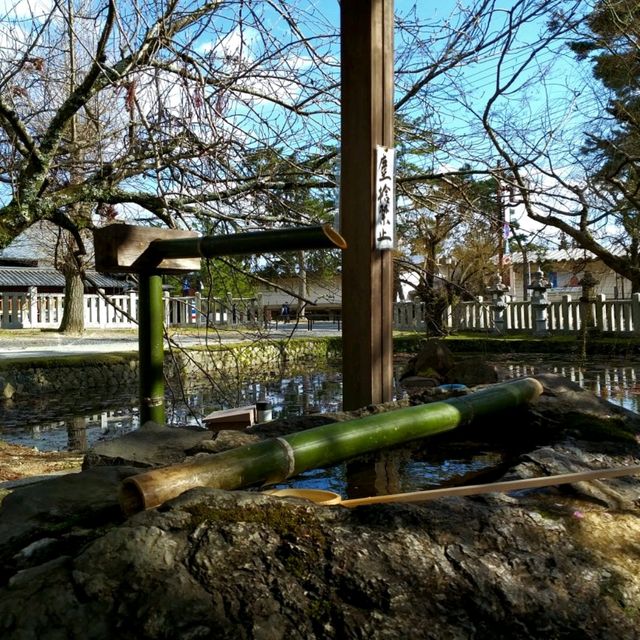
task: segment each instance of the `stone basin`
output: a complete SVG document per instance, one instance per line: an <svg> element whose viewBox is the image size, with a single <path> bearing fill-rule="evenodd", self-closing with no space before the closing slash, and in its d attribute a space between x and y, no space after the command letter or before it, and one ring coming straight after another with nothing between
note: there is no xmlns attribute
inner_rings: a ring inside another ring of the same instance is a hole
<svg viewBox="0 0 640 640"><path fill-rule="evenodd" d="M140 470L138 466L109 464L14 490L0 506L0 636L19 640L37 638L375 638L499 638L638 638L640 623L640 478L632 476L514 493L443 499L428 503L373 505L354 509L313 504L305 500L275 498L256 491L229 492L196 488L160 507L125 519L118 508L117 489L121 479ZM526 445L501 478L515 479L640 463L640 417L601 400L558 376L540 376L546 394L517 421L496 420L493 428L519 436ZM470 433L451 432L450 438L467 439Z"/></svg>

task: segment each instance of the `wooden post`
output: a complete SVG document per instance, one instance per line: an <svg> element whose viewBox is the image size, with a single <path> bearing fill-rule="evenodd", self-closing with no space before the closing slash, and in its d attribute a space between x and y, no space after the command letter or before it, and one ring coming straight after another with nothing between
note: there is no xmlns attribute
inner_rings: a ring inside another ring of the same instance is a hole
<svg viewBox="0 0 640 640"><path fill-rule="evenodd" d="M94 320L100 328L108 328L109 324L109 319L114 310L113 307L109 306L101 294L105 294L103 289L98 289L96 292L96 316Z"/></svg>
<svg viewBox="0 0 640 640"><path fill-rule="evenodd" d="M393 286L392 251L375 249L375 161L376 145L391 147L393 142L393 0L341 0L342 110L341 141L341 181L340 190L341 230L348 247L343 255L343 288L342 305L343 327L343 406L346 411L374 403L392 400L393 363L392 320Z"/></svg>
<svg viewBox="0 0 640 640"><path fill-rule="evenodd" d="M594 322L594 328L597 330L602 331L606 329L611 331L611 321L605 328L605 309L606 295L601 293L595 296L594 301L595 305ZM617 330L620 330L619 326Z"/></svg>
<svg viewBox="0 0 640 640"><path fill-rule="evenodd" d="M31 286L28 289L28 296L27 300L28 308L28 327L34 327L38 326L39 322L38 315L38 299L37 301L38 292L37 287Z"/></svg>
<svg viewBox="0 0 640 640"><path fill-rule="evenodd" d="M137 294L132 291L129 294L129 298L127 310L129 315L133 320L137 320L138 316L138 298ZM131 320L127 320L127 325L132 326L132 327L136 326Z"/></svg>
<svg viewBox="0 0 640 640"><path fill-rule="evenodd" d="M560 318L562 323L561 330L568 331L576 329L572 324L572 317L570 308L572 299L571 295L567 294L562 295L561 302Z"/></svg>
<svg viewBox="0 0 640 640"><path fill-rule="evenodd" d="M11 304L9 295L3 292L2 297L2 313L0 325L1 328L8 328L10 325L10 304Z"/></svg>

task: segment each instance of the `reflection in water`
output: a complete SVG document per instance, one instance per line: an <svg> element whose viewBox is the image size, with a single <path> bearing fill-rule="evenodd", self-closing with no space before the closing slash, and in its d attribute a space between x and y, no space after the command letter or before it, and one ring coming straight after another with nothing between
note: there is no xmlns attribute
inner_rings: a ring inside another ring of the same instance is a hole
<svg viewBox="0 0 640 640"><path fill-rule="evenodd" d="M495 451L470 454L453 457L433 456L429 459L421 459L419 452L410 448L401 448L388 451L382 451L327 468L309 470L287 481L274 485L274 488L297 488L326 489L340 494L344 497L353 498L425 490L443 486L451 486L474 482L483 473L495 468L506 460L503 452Z"/></svg>
<svg viewBox="0 0 640 640"><path fill-rule="evenodd" d="M42 451L57 450L71 450L84 451L99 439L116 437L137 427L137 397L128 392L95 392L88 396L81 390L76 394L67 393L63 396L52 395L22 398L17 398L0 404L0 439L15 444L37 448Z"/></svg>
<svg viewBox="0 0 640 640"><path fill-rule="evenodd" d="M411 453L409 449L398 449L389 451L382 451L375 455L360 458L346 463L346 494L350 497L358 497L372 495L381 495L401 492L403 489L401 468L409 461Z"/></svg>
<svg viewBox="0 0 640 640"><path fill-rule="evenodd" d="M515 356L495 357L495 361L502 373L502 379L532 375L538 373L549 372L561 375L599 396L627 409L640 413L640 363L635 364L625 359L594 357L580 363L571 363L564 359L541 356L527 355L525 356Z"/></svg>
<svg viewBox="0 0 640 640"><path fill-rule="evenodd" d="M80 389L77 394L68 393L63 396L18 398L0 403L0 438L7 442L33 447L43 450L73 450L84 451L98 441L118 437L138 427L137 393L106 391L103 397L96 391L89 397ZM304 372L281 379L246 382L235 387L232 394L203 386L186 389L168 389L166 401L168 423L175 426L202 426L202 418L214 410L253 403L263 398L273 404L273 419L306 413L339 411L341 400L341 376L337 369L314 373ZM234 397L238 404L228 405L223 398Z"/></svg>
<svg viewBox="0 0 640 640"><path fill-rule="evenodd" d="M234 394L236 405L229 405L213 390L207 386L197 386L181 393L174 392L169 394L167 400L167 423L177 426L190 425L202 426L202 418L210 412L221 409L252 404L260 400L267 400L273 405L273 419L312 413L327 413L339 411L341 404L341 396L342 390L341 375L336 369L313 373L306 372L279 379L246 382L238 386Z"/></svg>
<svg viewBox="0 0 640 640"><path fill-rule="evenodd" d="M0 438L8 442L36 447L42 450L69 449L83 451L99 440L117 437L138 427L137 397L132 391L99 397L95 392L88 399L80 389L76 395L8 400L0 404ZM473 481L474 475L492 468L504 460L501 452L484 451L465 457L451 453L445 460L429 458L413 450L384 451L368 457L366 462L356 461L326 469L311 470L289 483L278 485L328 489L350 497L426 489L445 484ZM306 413L339 411L341 404L341 377L336 368L332 370L294 373L282 378L278 375L268 380L251 380L234 387L229 380L223 394L220 389L202 386L189 389L170 389L167 395L167 419L172 426L201 425L202 417L214 410L253 403L264 398L272 404L274 419ZM621 359L592 358L581 364L565 359L550 359L548 355L527 354L515 356L491 356L503 379L553 371L613 402L638 413L640 393L640 366ZM234 406L223 399L234 397Z"/></svg>
<svg viewBox="0 0 640 640"><path fill-rule="evenodd" d="M73 416L67 423L68 445L68 449L72 451L85 451L87 448L87 420L85 416Z"/></svg>

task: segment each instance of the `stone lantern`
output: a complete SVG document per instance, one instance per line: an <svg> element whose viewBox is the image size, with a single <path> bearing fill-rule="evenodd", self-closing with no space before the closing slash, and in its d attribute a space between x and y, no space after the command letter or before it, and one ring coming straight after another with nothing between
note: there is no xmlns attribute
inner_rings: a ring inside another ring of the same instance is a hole
<svg viewBox="0 0 640 640"><path fill-rule="evenodd" d="M531 283L527 288L531 290L531 303L533 312L534 328L534 335L539 336L544 336L548 335L547 319L548 321L547 310L549 303L546 291L549 287L549 281L544 277L544 273L539 269L532 274L532 279Z"/></svg>
<svg viewBox="0 0 640 640"><path fill-rule="evenodd" d="M593 331L594 327L593 302L595 302L595 287L600 283L590 271L585 271L583 277L579 283L582 288L582 294L580 298L581 315L582 319L581 326L581 331L585 333Z"/></svg>
<svg viewBox="0 0 640 640"><path fill-rule="evenodd" d="M487 288L487 293L491 296L490 307L493 313L494 329L495 333L503 333L505 329L505 311L507 307L506 293L508 286L502 283L502 277L498 272L491 277L489 286Z"/></svg>

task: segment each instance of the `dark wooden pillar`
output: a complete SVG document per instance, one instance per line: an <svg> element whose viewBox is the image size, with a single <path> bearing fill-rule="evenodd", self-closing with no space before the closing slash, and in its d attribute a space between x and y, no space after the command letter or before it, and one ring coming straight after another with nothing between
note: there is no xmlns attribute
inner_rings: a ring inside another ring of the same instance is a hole
<svg viewBox="0 0 640 640"><path fill-rule="evenodd" d="M343 362L344 408L350 410L373 403L385 402L392 398L392 319L393 285L391 251L375 250L375 145L393 146L393 0L342 0L341 7L342 104L340 209L341 213L341 232L348 245L343 254L343 280L342 299L343 321Z"/></svg>

